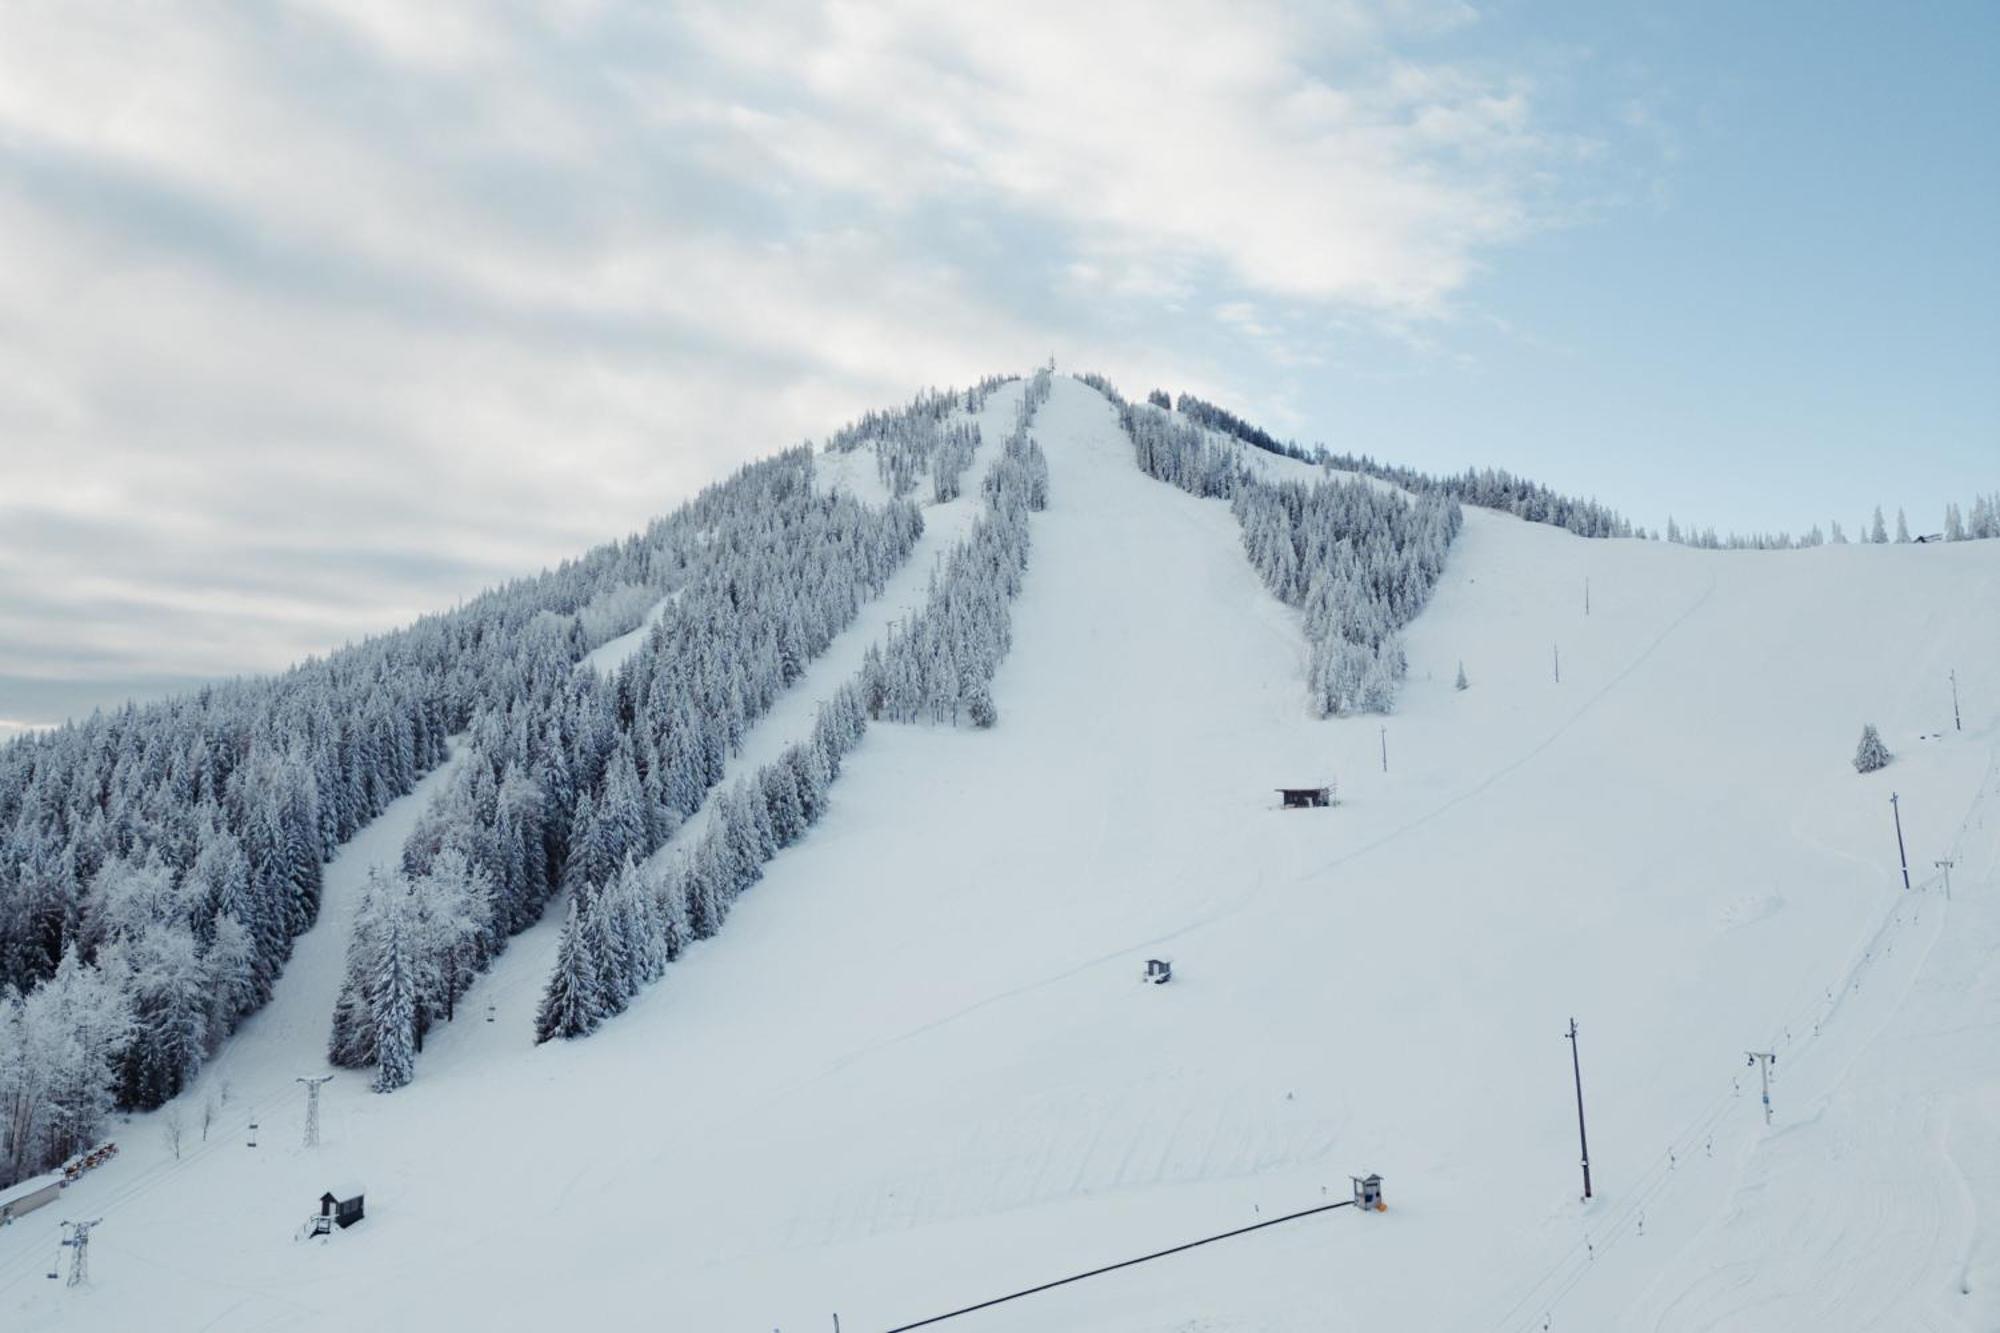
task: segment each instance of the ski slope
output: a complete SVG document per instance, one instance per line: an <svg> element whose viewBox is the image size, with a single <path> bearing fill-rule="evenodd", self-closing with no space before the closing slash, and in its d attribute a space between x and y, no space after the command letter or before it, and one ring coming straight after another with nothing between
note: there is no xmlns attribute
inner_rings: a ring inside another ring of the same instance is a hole
<svg viewBox="0 0 2000 1333"><path fill-rule="evenodd" d="M531 1047L526 1022L553 933L523 935L420 1058L416 1083L386 1098L346 1073L327 1090L321 1149L300 1149L296 1074L318 1071L336 976L305 937L274 1001L212 1070L263 1123L258 1149L230 1130L175 1163L152 1115L118 1129L124 1152L66 1201L0 1233L0 1326L17 1329L654 1328L880 1330L1346 1195L1349 1174L1382 1173L1388 1212L1336 1211L1042 1293L938 1326L966 1330L1708 1329L1991 1328L2000 1322L2000 1091L1994 958L2000 957L2000 543L1730 553L1582 538L1475 510L1409 646L1412 671L1398 715L1317 722L1306 713L1299 627L1251 573L1229 511L1141 476L1104 398L1062 379L1035 423L1052 474L988 733L877 725L848 760L825 818L666 979L590 1040ZM781 749L928 573L928 546L745 743ZM324 1245L292 1239L322 1188L349 1175L368 1183L368 1221ZM329 869L329 900L397 849L423 791L390 810ZM47 1281L56 1216L101 1212L87 1290ZM1581 1203L1566 1021L1579 1021L1596 1198ZM1773 1126L1765 1128L1745 1050L1778 1051ZM1333 810L1277 811L1273 787L1338 782ZM1846 761L1871 720L1898 759L1863 778ZM1898 792L1916 890L1902 890L1888 796ZM1173 985L1139 982L1146 957L1173 958ZM1963 688L1964 731L1952 730L1947 670ZM967 496L1005 432L988 427ZM927 544L960 532L927 509ZM1955 856L1948 902L1933 860Z"/></svg>

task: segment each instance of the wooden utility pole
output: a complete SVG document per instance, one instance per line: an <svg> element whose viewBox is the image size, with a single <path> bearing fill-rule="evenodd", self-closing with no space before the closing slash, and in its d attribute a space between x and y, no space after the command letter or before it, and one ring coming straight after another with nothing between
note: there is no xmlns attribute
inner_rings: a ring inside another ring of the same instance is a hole
<svg viewBox="0 0 2000 1333"><path fill-rule="evenodd" d="M1954 713L1955 731L1962 731L1962 720L1961 720L1956 682L1955 667L1949 673L1951 685Z"/></svg>
<svg viewBox="0 0 2000 1333"><path fill-rule="evenodd" d="M1552 645L1552 657L1555 683L1560 684L1560 667L1559 646Z"/></svg>
<svg viewBox="0 0 2000 1333"><path fill-rule="evenodd" d="M1386 723L1380 726L1381 744L1381 760L1383 773L1388 773L1388 758L1386 742Z"/></svg>
<svg viewBox="0 0 2000 1333"><path fill-rule="evenodd" d="M1900 823L1899 795L1892 792L1891 801L1897 835L1902 876L1906 891L1911 888L1903 834Z"/></svg>
<svg viewBox="0 0 2000 1333"><path fill-rule="evenodd" d="M1590 581L1587 575L1584 581L1584 608L1587 618L1591 613L1590 595Z"/></svg>
<svg viewBox="0 0 2000 1333"><path fill-rule="evenodd" d="M1566 1036L1571 1041L1577 1105L1583 1184L1583 1200L1588 1201L1592 1196L1592 1189L1585 1123L1583 1098L1581 1090L1580 1067L1577 1044L1578 1031L1576 1023L1572 1016Z"/></svg>

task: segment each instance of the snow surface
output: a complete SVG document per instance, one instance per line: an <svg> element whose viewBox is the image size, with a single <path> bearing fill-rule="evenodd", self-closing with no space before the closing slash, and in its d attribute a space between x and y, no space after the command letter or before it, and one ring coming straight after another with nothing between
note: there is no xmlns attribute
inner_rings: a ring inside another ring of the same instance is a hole
<svg viewBox="0 0 2000 1333"><path fill-rule="evenodd" d="M0 1324L9 1329L645 1328L879 1330L1345 1195L1349 1173L1382 1172L1388 1212L1337 1211L1025 1298L939 1327L975 1330L1694 1329L1994 1328L2000 1321L2000 988L2000 617L2000 543L1721 553L1571 535L1473 510L1431 607L1408 631L1412 675L1398 716L1317 722L1306 715L1299 627L1252 575L1228 510L1142 477L1104 399L1061 379L1036 425L1052 474L989 732L876 725L848 761L824 820L739 903L725 928L590 1040L531 1047L526 1019L553 930L523 936L421 1056L415 1084L386 1098L345 1072L326 1090L322 1149L301 1150L298 1074L320 1071L342 935L325 922L303 938L271 1009L251 1022L188 1099L231 1081L227 1128L175 1163L152 1115L118 1130L123 1152L64 1201L0 1233ZM747 747L781 746L923 580L932 546L757 729ZM327 916L338 917L371 861L392 859L427 790L396 804L330 867ZM327 1180L368 1178L367 1221L325 1243L292 1239ZM56 1217L100 1214L88 1290L46 1281ZM1579 1020L1597 1198L1580 1204L1567 1019ZM1863 721L1877 723L1897 762L1864 779L1847 764ZM1746 1049L1778 1051L1774 1127L1764 1128ZM1272 788L1338 781L1336 808L1279 812ZM1898 792L1918 892L1901 890L1889 793ZM1958 669L1967 729L1952 732L1946 670ZM1175 959L1171 986L1139 981L1147 956ZM1956 855L1948 902L1931 861ZM250 1109L264 1126L255 1151L239 1135Z"/></svg>

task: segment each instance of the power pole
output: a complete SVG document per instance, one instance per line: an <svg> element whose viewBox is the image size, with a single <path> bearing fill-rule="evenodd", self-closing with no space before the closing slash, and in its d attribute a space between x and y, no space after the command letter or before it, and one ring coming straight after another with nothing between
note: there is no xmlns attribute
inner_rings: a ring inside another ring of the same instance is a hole
<svg viewBox="0 0 2000 1333"><path fill-rule="evenodd" d="M1777 1057L1773 1052L1747 1052L1749 1063L1759 1066L1762 1082L1762 1097L1765 1121L1768 1127L1772 1122L1772 1108L1769 1090L1769 1080L1770 1070Z"/></svg>
<svg viewBox="0 0 2000 1333"><path fill-rule="evenodd" d="M87 1253L91 1230L104 1220L100 1218L81 1222L63 1221L60 1225L66 1234L59 1244L72 1252L67 1285L73 1288L88 1282L88 1268Z"/></svg>
<svg viewBox="0 0 2000 1333"><path fill-rule="evenodd" d="M1949 901L1950 895L1949 871L1955 864L1955 859L1938 859L1934 863L1943 873L1945 896Z"/></svg>
<svg viewBox="0 0 2000 1333"><path fill-rule="evenodd" d="M1381 757L1382 769L1384 773L1388 773L1388 758L1386 742L1386 724L1382 724L1380 728L1381 744Z"/></svg>
<svg viewBox="0 0 2000 1333"><path fill-rule="evenodd" d="M1590 595L1590 581L1587 575L1584 581L1584 608L1587 618L1591 613Z"/></svg>
<svg viewBox="0 0 2000 1333"><path fill-rule="evenodd" d="M1552 645L1552 657L1554 668L1554 682L1560 684L1560 669L1559 646Z"/></svg>
<svg viewBox="0 0 2000 1333"><path fill-rule="evenodd" d="M312 1077L299 1077L294 1080L305 1086L307 1094L307 1110L303 1138L303 1147L310 1149L319 1146L319 1115L320 1093L323 1086L332 1080L332 1074Z"/></svg>
<svg viewBox="0 0 2000 1333"><path fill-rule="evenodd" d="M1911 888L1903 834L1900 823L1899 795L1892 792L1891 801L1897 835L1902 876L1906 891Z"/></svg>
<svg viewBox="0 0 2000 1333"><path fill-rule="evenodd" d="M1592 1196L1592 1190L1580 1074L1580 1063L1577 1044L1578 1031L1576 1023L1572 1017L1566 1037L1571 1041L1578 1115L1583 1184L1583 1199L1587 1202Z"/></svg>
<svg viewBox="0 0 2000 1333"><path fill-rule="evenodd" d="M1960 714L1955 672L1955 668L1949 672L1953 700L1955 731L1962 731L1962 722Z"/></svg>

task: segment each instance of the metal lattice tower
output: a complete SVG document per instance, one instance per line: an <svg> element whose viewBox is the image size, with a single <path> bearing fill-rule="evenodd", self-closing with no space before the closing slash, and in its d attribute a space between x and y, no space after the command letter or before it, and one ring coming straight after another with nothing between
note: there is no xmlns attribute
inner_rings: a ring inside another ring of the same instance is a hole
<svg viewBox="0 0 2000 1333"><path fill-rule="evenodd" d="M60 1242L61 1246L70 1249L72 1257L66 1286L75 1287L88 1283L88 1267L87 1254L91 1230L104 1220L100 1218L87 1221L75 1222L64 1221L60 1224L66 1234Z"/></svg>
<svg viewBox="0 0 2000 1333"><path fill-rule="evenodd" d="M320 1093L323 1086L332 1080L332 1074L313 1077L299 1077L294 1080L304 1085L307 1093L307 1107L302 1146L309 1149L318 1147L320 1141L319 1116Z"/></svg>

